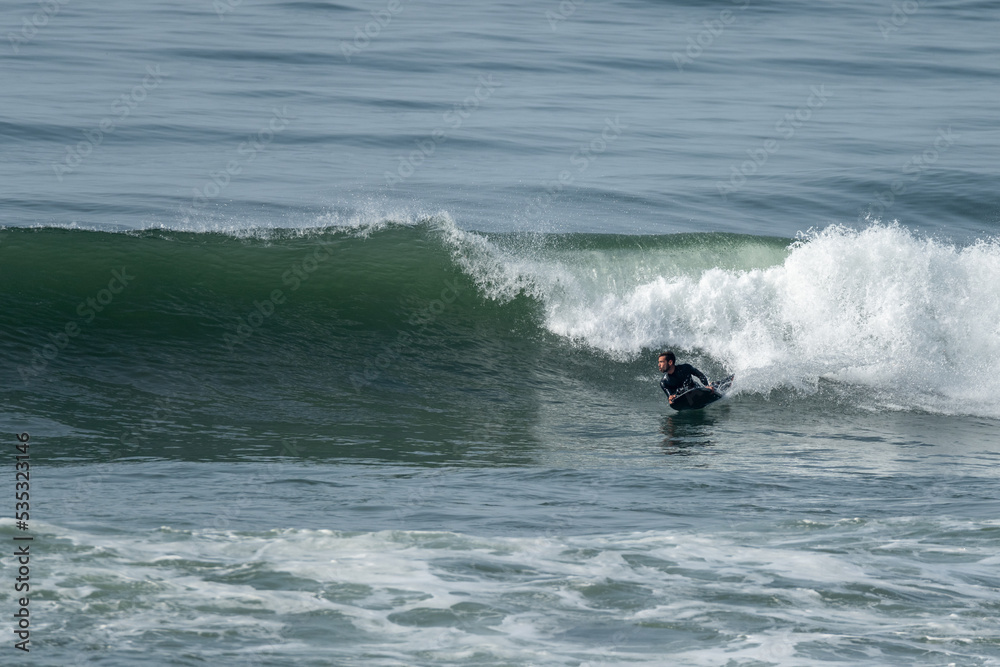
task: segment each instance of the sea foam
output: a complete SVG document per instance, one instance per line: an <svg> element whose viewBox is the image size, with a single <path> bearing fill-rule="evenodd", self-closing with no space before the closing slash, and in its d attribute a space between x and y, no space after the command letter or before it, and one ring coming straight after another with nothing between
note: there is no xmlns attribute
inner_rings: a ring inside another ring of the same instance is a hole
<svg viewBox="0 0 1000 667"><path fill-rule="evenodd" d="M1000 243L985 239L964 247L918 235L897 224L875 225L859 230L837 225L804 234L779 251L753 237L720 249L709 234L701 246L688 242L674 249L665 236L652 248L593 249L509 246L452 228L447 231L458 259L488 297L503 300L524 293L542 302L546 330L624 361L669 346L697 359L708 359L740 377L736 390L766 394L781 387L813 392L823 380L844 387L874 390L882 403L941 412L997 416L1000 367Z"/></svg>

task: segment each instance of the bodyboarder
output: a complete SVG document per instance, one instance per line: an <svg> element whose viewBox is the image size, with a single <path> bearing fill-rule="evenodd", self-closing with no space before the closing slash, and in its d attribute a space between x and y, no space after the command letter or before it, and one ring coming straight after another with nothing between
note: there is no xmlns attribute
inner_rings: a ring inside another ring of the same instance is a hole
<svg viewBox="0 0 1000 667"><path fill-rule="evenodd" d="M690 364L676 364L676 357L672 351L660 353L658 361L659 370L664 373L663 377L660 382L660 386L667 395L670 402L674 400L678 392L694 387L692 377L697 377L703 385L709 388L713 388L704 374Z"/></svg>

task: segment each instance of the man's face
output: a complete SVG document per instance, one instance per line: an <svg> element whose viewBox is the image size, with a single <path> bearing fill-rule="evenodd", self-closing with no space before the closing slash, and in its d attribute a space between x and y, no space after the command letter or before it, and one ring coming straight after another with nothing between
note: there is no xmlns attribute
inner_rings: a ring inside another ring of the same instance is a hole
<svg viewBox="0 0 1000 667"><path fill-rule="evenodd" d="M659 370L662 372L668 372L668 361L665 355L659 358Z"/></svg>

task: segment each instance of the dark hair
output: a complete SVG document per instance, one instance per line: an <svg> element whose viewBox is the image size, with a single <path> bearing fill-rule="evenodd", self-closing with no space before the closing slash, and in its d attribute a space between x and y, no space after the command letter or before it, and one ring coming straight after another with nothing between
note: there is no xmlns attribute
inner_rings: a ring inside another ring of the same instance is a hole
<svg viewBox="0 0 1000 667"><path fill-rule="evenodd" d="M668 361L672 361L676 362L676 358L673 352L671 351L666 351L661 353L658 357L658 358L666 356Z"/></svg>

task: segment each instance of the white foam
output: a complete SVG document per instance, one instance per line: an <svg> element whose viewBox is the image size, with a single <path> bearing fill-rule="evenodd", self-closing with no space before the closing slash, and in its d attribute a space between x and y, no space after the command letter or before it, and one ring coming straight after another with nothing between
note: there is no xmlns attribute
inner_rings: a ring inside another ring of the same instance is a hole
<svg viewBox="0 0 1000 667"><path fill-rule="evenodd" d="M870 525L845 524L815 537L790 526L785 533L755 535L750 545L743 534L658 531L558 538L478 537L446 532L388 531L352 534L326 530L278 530L261 533L165 530L129 538L38 526L51 543L58 537L75 545L54 567L53 596L40 616L39 633L53 631L56 623L118 650L165 634L210 637L213 650L289 653L335 659L377 654L371 665L410 664L417 661L493 660L524 664L565 664L567 660L597 664L658 664L663 655L648 648L665 626L711 640L672 641L677 664L722 664L729 660L757 660L774 664L827 664L807 651L828 652L861 639L869 646L941 641L940 655L989 631L987 610L996 602L991 571L963 556L944 562L929 536L896 537L903 547L895 554L863 549L884 532L908 532L910 525L874 522ZM322 615L346 641L343 648L295 639L294 627L301 619ZM971 547L969 556L989 557L989 543ZM884 593L890 591L891 614L875 603ZM0 520L0 530L13 531L11 520ZM926 562L928 549L938 560Z"/></svg>
<svg viewBox="0 0 1000 667"><path fill-rule="evenodd" d="M539 299L545 308L545 326L554 333L624 360L668 346L710 359L738 376L737 391L766 393L781 387L813 392L821 380L876 389L882 406L1000 417L1000 242L985 240L963 247L917 236L899 225L873 225L859 231L836 225L801 237L774 266L746 270L705 266L696 272L679 262L672 251L597 253L590 251L551 253L524 248L504 249L477 235L452 228L446 231L458 259L488 297L505 300L523 292Z"/></svg>

